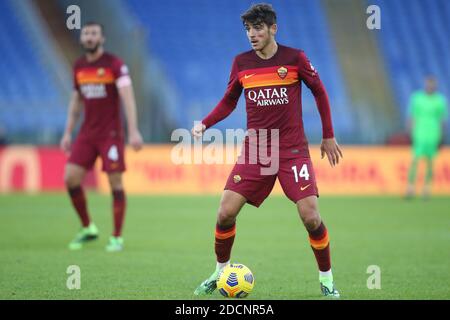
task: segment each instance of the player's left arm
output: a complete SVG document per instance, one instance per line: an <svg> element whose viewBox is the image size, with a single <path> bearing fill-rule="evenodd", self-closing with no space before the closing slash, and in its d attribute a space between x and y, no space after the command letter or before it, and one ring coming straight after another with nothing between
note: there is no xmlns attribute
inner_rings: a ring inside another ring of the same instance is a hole
<svg viewBox="0 0 450 320"><path fill-rule="evenodd" d="M116 85L121 99L123 103L126 117L127 121L128 132L128 136L129 143L136 152L141 149L143 144L143 140L141 135L138 129L137 120L137 111L136 104L132 82L127 69L125 65L122 65L120 69L120 73L116 80Z"/></svg>
<svg viewBox="0 0 450 320"><path fill-rule="evenodd" d="M323 137L320 149L321 149L321 159L326 155L332 167L339 163L340 158L344 158L342 152L334 136L333 125L332 127L331 111L328 96L323 84L318 74L302 50L299 54L299 61L298 65L299 69L299 77L311 91L314 96L320 115L322 124Z"/></svg>

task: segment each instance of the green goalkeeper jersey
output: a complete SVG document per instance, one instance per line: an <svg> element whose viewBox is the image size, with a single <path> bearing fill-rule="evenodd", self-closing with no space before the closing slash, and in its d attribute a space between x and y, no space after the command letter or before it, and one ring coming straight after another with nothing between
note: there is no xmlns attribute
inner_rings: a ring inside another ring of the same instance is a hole
<svg viewBox="0 0 450 320"><path fill-rule="evenodd" d="M424 91L418 91L412 95L409 110L409 114L412 119L413 126L412 131L413 140L433 139L440 140L442 133L442 123L447 117L447 109L445 97L441 94L437 93L429 94Z"/></svg>

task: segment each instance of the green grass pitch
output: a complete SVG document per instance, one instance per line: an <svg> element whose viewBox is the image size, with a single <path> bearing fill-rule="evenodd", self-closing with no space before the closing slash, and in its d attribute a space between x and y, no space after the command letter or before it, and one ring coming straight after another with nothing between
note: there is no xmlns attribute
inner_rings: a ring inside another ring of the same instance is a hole
<svg viewBox="0 0 450 320"><path fill-rule="evenodd" d="M79 224L66 195L62 193L31 196L17 194L0 196L0 299L197 299L192 294L195 287L211 273L216 265L213 247L215 219L219 196L183 197L129 196L127 217L124 230L125 250L119 253L106 253L104 247L112 228L110 196L88 193L89 206L93 218L100 230L100 238L80 251L71 253L66 246L78 229ZM344 299L450 299L450 198L437 197L425 202L419 199L408 201L392 197L336 197L322 196L319 201L321 214L329 230L331 243L333 271L336 285ZM300 222L293 204L284 197L270 196L259 210L246 205L239 216L232 261L245 264L254 272L256 286L248 299L321 299L316 264L307 239L307 234ZM81 269L81 290L69 290L66 286L68 265L78 265ZM375 264L381 268L381 289L367 289L367 267ZM209 299L221 299L220 293L215 292Z"/></svg>

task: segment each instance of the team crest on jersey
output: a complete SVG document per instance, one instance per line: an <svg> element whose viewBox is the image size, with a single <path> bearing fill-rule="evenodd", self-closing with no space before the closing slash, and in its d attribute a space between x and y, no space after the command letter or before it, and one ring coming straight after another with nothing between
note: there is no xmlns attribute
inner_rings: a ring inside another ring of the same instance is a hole
<svg viewBox="0 0 450 320"><path fill-rule="evenodd" d="M233 179L234 181L234 183L238 183L242 180L240 175L234 175Z"/></svg>
<svg viewBox="0 0 450 320"><path fill-rule="evenodd" d="M284 67L279 67L281 68L278 68L277 72L279 77L282 79L283 79L287 76L288 72L288 69Z"/></svg>
<svg viewBox="0 0 450 320"><path fill-rule="evenodd" d="M101 77L105 75L105 70L104 68L101 68L97 69L97 74L100 78Z"/></svg>

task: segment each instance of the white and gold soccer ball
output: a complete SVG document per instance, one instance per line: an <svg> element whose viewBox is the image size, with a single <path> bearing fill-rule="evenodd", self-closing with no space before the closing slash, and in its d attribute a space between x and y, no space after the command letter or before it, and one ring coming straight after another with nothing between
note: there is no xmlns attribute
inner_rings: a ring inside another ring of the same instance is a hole
<svg viewBox="0 0 450 320"><path fill-rule="evenodd" d="M242 264L233 263L225 266L219 275L217 282L217 289L222 295L226 297L239 298L243 298L247 296L253 289L255 280L253 274L249 268Z"/></svg>

